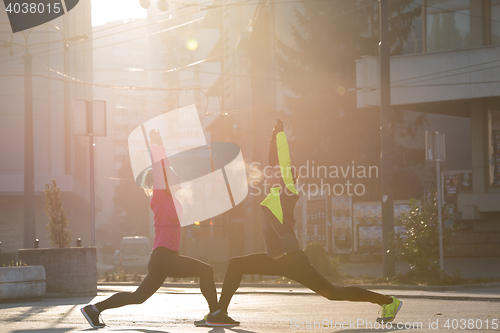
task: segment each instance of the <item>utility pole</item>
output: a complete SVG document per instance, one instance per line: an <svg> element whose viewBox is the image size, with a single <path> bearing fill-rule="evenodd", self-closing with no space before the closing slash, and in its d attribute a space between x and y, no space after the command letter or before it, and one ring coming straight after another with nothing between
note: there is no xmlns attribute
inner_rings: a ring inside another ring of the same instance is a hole
<svg viewBox="0 0 500 333"><path fill-rule="evenodd" d="M94 159L94 130L93 126L94 122L93 117L93 103L87 101L86 105L87 109L87 117L88 125L90 130L88 135L89 137L89 152L90 174L89 182L90 188L90 196L91 218L91 246L95 246L95 192Z"/></svg>
<svg viewBox="0 0 500 333"><path fill-rule="evenodd" d="M445 138L444 133L426 131L426 160L436 162L436 174L437 178L436 182L437 192L438 216L439 238L439 246L440 268L441 279L443 278L444 268L443 245L443 234L442 211L442 189L440 163L446 161Z"/></svg>
<svg viewBox="0 0 500 333"><path fill-rule="evenodd" d="M24 243L23 241L24 248L31 248L35 239L36 230L35 229L35 198L34 175L34 157L33 122L32 84L32 56L26 48L26 52L24 56L24 86L25 94L24 98L25 108L25 122L24 145Z"/></svg>
<svg viewBox="0 0 500 333"><path fill-rule="evenodd" d="M392 155L392 133L391 122L392 114L391 110L390 81L390 47L388 39L388 0L380 0L380 36L379 51L380 85L380 114L381 136L381 158L380 162L381 172L382 215L382 240L383 244L382 248L383 272L384 277L395 276L395 265L393 253L389 251L389 243L391 235L394 231L393 181L393 173L392 166L393 162Z"/></svg>
<svg viewBox="0 0 500 333"><path fill-rule="evenodd" d="M83 100L74 100L73 105L73 134L79 136L84 135L89 137L89 155L90 171L89 184L90 190L89 196L91 224L91 246L95 246L95 195L94 162L94 137L99 136L106 136L106 102L95 100L91 101Z"/></svg>

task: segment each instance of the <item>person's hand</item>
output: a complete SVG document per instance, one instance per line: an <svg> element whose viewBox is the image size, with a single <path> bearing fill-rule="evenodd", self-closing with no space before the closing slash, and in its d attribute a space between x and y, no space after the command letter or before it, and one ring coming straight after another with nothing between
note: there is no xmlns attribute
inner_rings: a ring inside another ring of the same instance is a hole
<svg viewBox="0 0 500 333"><path fill-rule="evenodd" d="M159 133L159 130L152 129L149 134L150 140L150 144L155 144L159 146L163 146L162 138L161 137Z"/></svg>
<svg viewBox="0 0 500 333"><path fill-rule="evenodd" d="M274 140L276 137L277 133L284 131L284 124L282 120L278 119L277 120L272 133L272 139Z"/></svg>

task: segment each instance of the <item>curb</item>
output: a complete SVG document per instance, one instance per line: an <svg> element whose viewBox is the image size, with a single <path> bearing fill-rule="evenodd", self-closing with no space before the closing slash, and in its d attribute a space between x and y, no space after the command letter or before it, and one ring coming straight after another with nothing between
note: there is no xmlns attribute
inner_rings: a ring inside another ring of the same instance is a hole
<svg viewBox="0 0 500 333"><path fill-rule="evenodd" d="M449 291L484 288L500 288L500 282L496 282L494 283L470 284L458 285L436 286L406 285L394 285L372 284L355 284L351 285L335 284L339 286L354 286L366 289L404 290L425 291ZM258 283L242 283L239 287L264 288L302 288L307 289L307 287L297 283L282 284ZM199 288L199 283L164 283L161 287L172 288ZM99 282L97 286L139 286L140 282ZM222 283L216 283L216 288L222 288Z"/></svg>
<svg viewBox="0 0 500 333"><path fill-rule="evenodd" d="M401 299L423 299L438 300L461 301L471 301L494 302L500 302L500 296L496 297L472 296L461 296L439 295L417 295L401 294L395 293L391 295ZM316 296L321 297L321 296L312 291L302 292L295 292L291 291L287 292L283 291L282 292L265 290L258 290L256 291L236 291L235 294L242 295L260 294L261 295L276 295L299 296ZM199 291L187 292L178 292L172 290L168 291L161 292L159 293L170 294L199 294ZM116 292L116 290L108 289L102 289L98 292Z"/></svg>
<svg viewBox="0 0 500 333"><path fill-rule="evenodd" d="M354 285L366 289L379 289L402 290L429 291L445 291L464 290L468 289L489 288L500 288L500 282L495 282L493 283L469 284L457 285L435 286L406 285L396 285L364 284Z"/></svg>
<svg viewBox="0 0 500 333"><path fill-rule="evenodd" d="M394 290L393 296L403 299L421 299L442 300L465 301L475 301L500 302L500 295L489 297L482 296L438 295L418 294L414 295L401 293L396 292L405 290L412 291L445 291L462 290L480 288L500 288L500 283L492 283L490 284L458 285L456 286L421 286L401 285L397 286L393 285L355 285L367 289L377 289ZM314 295L320 296L300 284L274 285L276 284L243 284L239 287L245 287L258 288L261 290L249 291L236 291L235 294L244 295L254 294L269 295L307 296ZM177 283L173 284L163 284L163 288L168 288L169 290L161 292L171 294L199 294L199 285L194 283ZM102 283L98 285L102 287L109 286L138 286L140 283L125 282L120 283ZM173 288L181 288L198 289L195 291L182 292L174 290ZM101 288L97 292L115 292L117 290ZM307 291L294 292L290 288L307 289ZM265 288L282 289L279 291L265 290ZM217 284L216 287L220 288L222 284ZM454 289L449 287L459 287Z"/></svg>

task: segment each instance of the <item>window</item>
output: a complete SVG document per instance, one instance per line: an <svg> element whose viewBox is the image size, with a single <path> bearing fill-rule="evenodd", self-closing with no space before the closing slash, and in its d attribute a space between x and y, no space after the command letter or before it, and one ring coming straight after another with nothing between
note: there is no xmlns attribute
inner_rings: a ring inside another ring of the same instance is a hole
<svg viewBox="0 0 500 333"><path fill-rule="evenodd" d="M422 53L422 19L421 14L415 18L414 25L411 30L403 44L403 54L407 54ZM414 10L416 6L421 6L423 0L414 0L412 5L408 6L408 10ZM423 7L422 8L422 12L424 12Z"/></svg>
<svg viewBox="0 0 500 333"><path fill-rule="evenodd" d="M469 47L470 43L470 17L469 0L426 0L426 44L428 52L432 52L457 49Z"/></svg>
<svg viewBox="0 0 500 333"><path fill-rule="evenodd" d="M494 45L496 44L500 44L500 0L491 0L490 4L491 6L490 10L491 14L490 19L491 17L491 21L490 25L491 29L490 31L491 35L490 44Z"/></svg>

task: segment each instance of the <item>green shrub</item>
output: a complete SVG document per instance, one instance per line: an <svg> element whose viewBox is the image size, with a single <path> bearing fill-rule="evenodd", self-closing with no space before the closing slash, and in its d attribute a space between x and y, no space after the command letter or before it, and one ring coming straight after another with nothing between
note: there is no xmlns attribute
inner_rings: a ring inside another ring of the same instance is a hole
<svg viewBox="0 0 500 333"><path fill-rule="evenodd" d="M139 273L135 272L134 271L133 277L133 281L136 282L142 282L142 277Z"/></svg>
<svg viewBox="0 0 500 333"><path fill-rule="evenodd" d="M434 195L430 195L432 196L421 205L416 199L411 199L410 204L410 211L402 216L402 224L405 228L405 232L395 235L391 248L394 252L396 257L408 263L414 271L427 272L435 271L439 272L439 230L437 201ZM448 246L446 240L453 233L452 229L443 227L443 249L446 250ZM449 217L448 208L443 207L442 212L442 218L443 224Z"/></svg>
<svg viewBox="0 0 500 333"><path fill-rule="evenodd" d="M20 260L18 261L10 261L12 262L7 265L6 263L3 263L3 267L13 267L28 266L28 265Z"/></svg>
<svg viewBox="0 0 500 333"><path fill-rule="evenodd" d="M127 280L127 276L124 270L122 269L120 269L117 274L116 277L116 281L121 282L126 282Z"/></svg>

